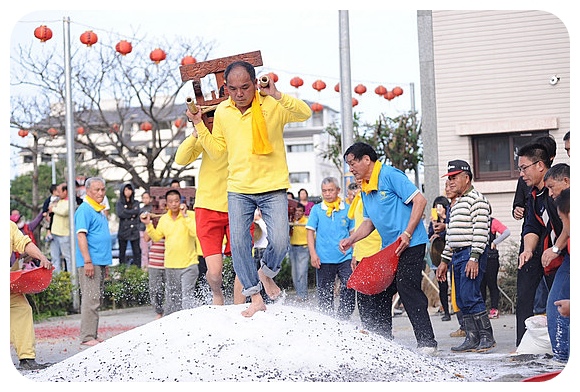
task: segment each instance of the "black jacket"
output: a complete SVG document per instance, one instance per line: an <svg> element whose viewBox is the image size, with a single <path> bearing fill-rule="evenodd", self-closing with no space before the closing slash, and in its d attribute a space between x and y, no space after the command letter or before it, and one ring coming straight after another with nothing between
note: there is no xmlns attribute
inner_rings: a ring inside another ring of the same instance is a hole
<svg viewBox="0 0 580 392"><path fill-rule="evenodd" d="M116 213L119 219L119 223L118 238L130 241L139 239L140 237L139 231L140 221L139 215L140 211L140 207L139 203L135 198L133 185L130 183L126 183L121 187L119 199L118 198L116 205ZM132 192L129 200L126 200L124 192L125 188L129 188L134 192Z"/></svg>

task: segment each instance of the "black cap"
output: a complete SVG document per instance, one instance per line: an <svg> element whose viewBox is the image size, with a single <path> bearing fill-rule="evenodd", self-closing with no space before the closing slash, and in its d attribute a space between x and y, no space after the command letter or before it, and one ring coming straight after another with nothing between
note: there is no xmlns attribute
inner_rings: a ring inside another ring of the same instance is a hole
<svg viewBox="0 0 580 392"><path fill-rule="evenodd" d="M473 177L470 166L466 161L460 160L455 160L447 162L449 163L447 168L448 172L441 177L450 176L452 176L462 172L467 172L471 179Z"/></svg>

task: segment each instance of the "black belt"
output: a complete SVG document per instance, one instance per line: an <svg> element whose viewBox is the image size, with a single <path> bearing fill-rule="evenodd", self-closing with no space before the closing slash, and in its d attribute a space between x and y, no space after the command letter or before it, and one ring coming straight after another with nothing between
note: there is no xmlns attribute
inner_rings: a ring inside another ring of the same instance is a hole
<svg viewBox="0 0 580 392"><path fill-rule="evenodd" d="M451 251L453 251L453 253L462 251L467 249L471 247L472 246L464 246L466 247L455 248Z"/></svg>

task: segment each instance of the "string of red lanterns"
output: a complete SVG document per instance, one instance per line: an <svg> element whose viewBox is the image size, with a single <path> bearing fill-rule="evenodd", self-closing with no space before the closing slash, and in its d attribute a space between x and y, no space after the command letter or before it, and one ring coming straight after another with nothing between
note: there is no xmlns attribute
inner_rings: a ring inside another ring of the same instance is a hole
<svg viewBox="0 0 580 392"><path fill-rule="evenodd" d="M403 94L402 88L398 86L389 91L383 86L379 85L375 90L376 94L383 97L389 101ZM35 29L34 36L42 42L46 42L52 38L52 30L45 25L41 25ZM88 47L98 42L98 38L97 34L89 30L80 35L80 41ZM132 52L132 44L125 40L120 40L114 48L119 53L124 56ZM150 59L157 64L166 59L166 52L159 48L155 48L150 54ZM290 81L290 85L298 89L305 83L302 78L295 76ZM311 86L319 92L326 88L326 83L318 78ZM182 58L181 65L195 64L198 61L192 56L189 55ZM354 89L355 93L361 96L367 91L367 87L362 84L358 84ZM148 131L152 130L152 125L148 121L141 124L140 129L144 131ZM310 108L315 112L323 111L323 106L319 103L313 103ZM275 84L278 80L278 75L272 72L268 74ZM49 135L54 136L59 133L56 129L52 128L47 131ZM22 138L28 135L28 131L21 129L18 133ZM182 128L181 119L177 119L174 125L178 128ZM84 127L79 127L76 132L80 135L85 133ZM356 98L352 98L352 106L354 107L360 104ZM117 123L111 128L111 132L118 132L119 128ZM335 92L340 92L340 84L338 82L334 87Z"/></svg>

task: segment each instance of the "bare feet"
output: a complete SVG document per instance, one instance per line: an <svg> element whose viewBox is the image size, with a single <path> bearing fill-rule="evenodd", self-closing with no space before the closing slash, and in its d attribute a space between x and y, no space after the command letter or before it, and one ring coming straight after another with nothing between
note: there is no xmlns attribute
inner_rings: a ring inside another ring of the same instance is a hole
<svg viewBox="0 0 580 392"><path fill-rule="evenodd" d="M88 346L94 346L102 342L96 339L91 339L93 340L86 341L81 343L81 345Z"/></svg>
<svg viewBox="0 0 580 392"><path fill-rule="evenodd" d="M269 277L264 274L261 268L258 271L259 278L263 285L266 292L266 293L271 300L275 300L280 296L281 292L281 290L277 285L273 279Z"/></svg>
<svg viewBox="0 0 580 392"><path fill-rule="evenodd" d="M225 301L225 297L224 297L223 293L213 293L213 297L212 304L215 305L224 305Z"/></svg>
<svg viewBox="0 0 580 392"><path fill-rule="evenodd" d="M251 296L251 303L249 307L245 310L240 313L245 317L252 317L256 312L261 311L266 311L266 307L263 301L262 297L260 293L258 293Z"/></svg>

